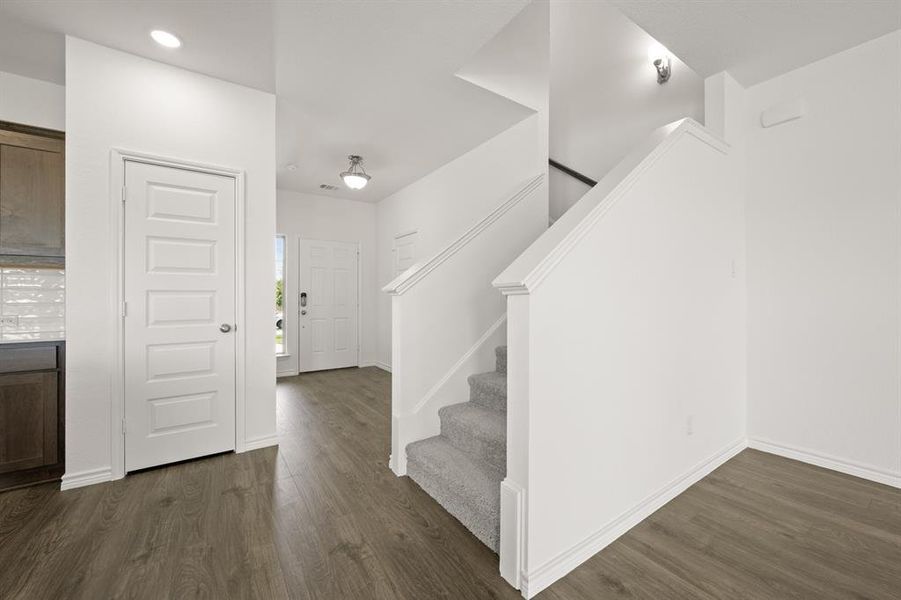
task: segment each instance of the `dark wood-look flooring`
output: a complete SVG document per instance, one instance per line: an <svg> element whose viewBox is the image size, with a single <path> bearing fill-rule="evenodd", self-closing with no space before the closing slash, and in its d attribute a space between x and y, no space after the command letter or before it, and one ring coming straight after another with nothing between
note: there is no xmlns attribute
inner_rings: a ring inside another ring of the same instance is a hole
<svg viewBox="0 0 901 600"><path fill-rule="evenodd" d="M0 599L133 598L450 599L519 598L497 574L497 558L407 478L396 478L388 469L390 376L369 368L317 373L279 380L280 447L233 455L222 455L134 474L120 481L64 492L49 484L0 494ZM540 595L545 600L664 599L901 598L901 491L753 451L745 451Z"/></svg>

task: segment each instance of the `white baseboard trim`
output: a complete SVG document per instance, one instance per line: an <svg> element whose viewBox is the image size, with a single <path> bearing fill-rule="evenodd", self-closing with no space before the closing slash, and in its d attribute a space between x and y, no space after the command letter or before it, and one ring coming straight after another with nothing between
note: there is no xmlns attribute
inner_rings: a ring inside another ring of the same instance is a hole
<svg viewBox="0 0 901 600"><path fill-rule="evenodd" d="M91 469L73 473L65 473L62 478L60 489L63 491L111 481L114 480L111 467L100 467L102 468Z"/></svg>
<svg viewBox="0 0 901 600"><path fill-rule="evenodd" d="M747 440L743 437L721 450L711 457L701 462L684 474L669 483L585 539L529 573L523 573L520 578L522 596L528 600L567 574L670 501L747 447Z"/></svg>
<svg viewBox="0 0 901 600"><path fill-rule="evenodd" d="M760 438L749 438L748 444L750 448L832 470L882 484L901 489L901 473L896 473L875 467L796 447L775 442Z"/></svg>
<svg viewBox="0 0 901 600"><path fill-rule="evenodd" d="M389 468L396 476L401 477L406 476L406 461L395 460L394 454L390 454L389 457L388 464Z"/></svg>
<svg viewBox="0 0 901 600"><path fill-rule="evenodd" d="M277 435L271 435L245 440L243 452L274 446L278 446L279 440Z"/></svg>
<svg viewBox="0 0 901 600"><path fill-rule="evenodd" d="M392 369L391 365L389 365L383 362L379 361L373 361L371 366L375 366L384 371L391 373Z"/></svg>
<svg viewBox="0 0 901 600"><path fill-rule="evenodd" d="M499 570L503 579L516 589L520 589L522 585L521 580L523 553L523 545L525 541L524 522L524 515L525 489L515 481L506 478L501 482L500 495L500 531Z"/></svg>

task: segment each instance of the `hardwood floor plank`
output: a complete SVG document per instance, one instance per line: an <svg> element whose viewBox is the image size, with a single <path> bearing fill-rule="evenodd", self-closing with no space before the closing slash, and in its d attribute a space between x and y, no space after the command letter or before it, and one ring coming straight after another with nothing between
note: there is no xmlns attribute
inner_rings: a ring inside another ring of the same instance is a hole
<svg viewBox="0 0 901 600"><path fill-rule="evenodd" d="M47 485L0 493L0 596L3 600L127 598L161 600L186 598L294 600L393 599L511 600L521 597L498 574L498 558L408 478L397 478L387 467L390 442L390 376L374 367L313 373L278 380L279 447L238 454L225 454L132 474L120 481L64 492ZM538 596L550 600L652 599L656 600L899 599L901 587L901 491L756 451L744 451Z"/></svg>

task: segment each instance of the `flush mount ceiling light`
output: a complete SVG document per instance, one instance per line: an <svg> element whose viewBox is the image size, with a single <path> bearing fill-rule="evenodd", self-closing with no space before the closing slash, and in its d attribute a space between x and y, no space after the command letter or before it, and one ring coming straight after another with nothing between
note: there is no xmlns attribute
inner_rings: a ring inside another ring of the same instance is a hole
<svg viewBox="0 0 901 600"><path fill-rule="evenodd" d="M671 60L669 52L662 45L655 45L648 51L648 56L656 70L657 74L657 80L658 84L666 83L669 79L672 73L671 64Z"/></svg>
<svg viewBox="0 0 901 600"><path fill-rule="evenodd" d="M153 40L159 44L167 48L179 48L182 44L180 39L173 34L163 30L153 30L150 34Z"/></svg>
<svg viewBox="0 0 901 600"><path fill-rule="evenodd" d="M363 161L362 157L358 155L349 155L350 164L348 170L339 174L347 187L353 190L363 189L371 178L365 171L362 165Z"/></svg>

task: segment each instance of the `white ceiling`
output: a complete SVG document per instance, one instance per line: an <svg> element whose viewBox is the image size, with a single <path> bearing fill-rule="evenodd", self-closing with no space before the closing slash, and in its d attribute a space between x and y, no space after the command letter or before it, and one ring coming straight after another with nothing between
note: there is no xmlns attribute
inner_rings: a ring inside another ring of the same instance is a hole
<svg viewBox="0 0 901 600"><path fill-rule="evenodd" d="M544 109L548 103L549 77L550 10L548 2L533 2L516 15L502 30L487 43L456 73L458 77L536 110Z"/></svg>
<svg viewBox="0 0 901 600"><path fill-rule="evenodd" d="M526 6L530 0L494 0L488 3L445 0L402 2L391 0L309 0L301 1L236 0L213 2L206 0L1 0L0 5L0 70L64 84L64 33L169 64L278 94L278 187L367 201L382 199L531 114L527 108L454 76L474 54ZM362 154L373 181L363 190L355 193L341 186L336 192L322 192L319 183L340 184L338 173L347 167L347 154ZM175 32L185 44L178 51L158 47L147 35L154 28ZM284 169L290 162L297 165L295 172Z"/></svg>
<svg viewBox="0 0 901 600"><path fill-rule="evenodd" d="M681 58L703 77L727 70L743 85L750 86L882 35L901 28L901 0L714 0L698 1L676 0L610 0L624 13Z"/></svg>
<svg viewBox="0 0 901 600"><path fill-rule="evenodd" d="M15 42L0 41L0 67L13 72L28 60L26 53L38 53L53 62L34 71L19 74L64 83L64 43L59 34L71 35L117 49L265 91L275 91L275 67L273 57L273 27L272 4L264 1L244 1L214 2L199 0L168 1L164 0L131 1L125 0L1 0L0 5L0 38L17 37ZM165 49L151 40L148 34L153 29L167 30L179 36L185 45L177 50ZM56 53L48 55L46 43L51 37L56 39L50 44ZM35 34L34 29L58 35Z"/></svg>
<svg viewBox="0 0 901 600"><path fill-rule="evenodd" d="M277 4L276 59L277 63L279 188L319 192L319 183L342 185L337 174L346 168L348 153L363 155L365 169L374 177L363 191L349 192L343 188L326 194L370 201L379 200L469 150L530 114L531 110L455 76L456 72L527 4L526 0L491 2L464 2L452 0L420 2L298 2ZM287 161L298 164L294 173L283 169Z"/></svg>

